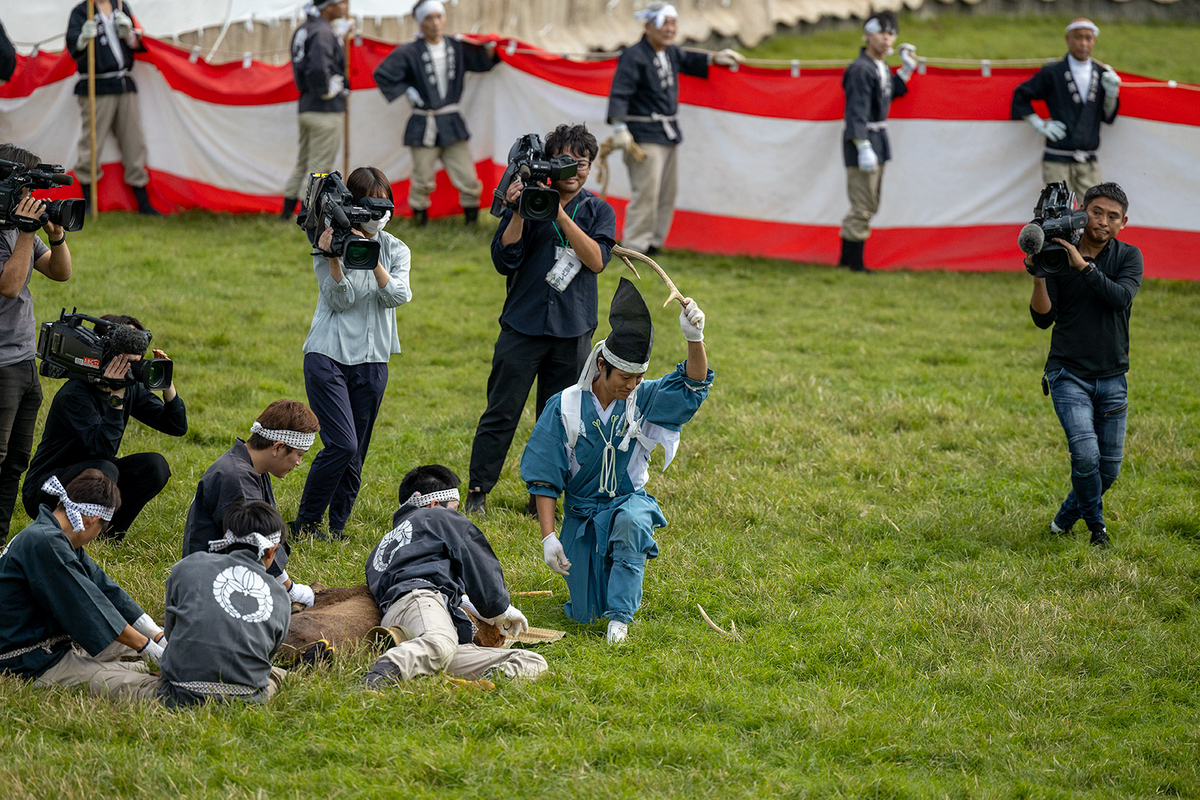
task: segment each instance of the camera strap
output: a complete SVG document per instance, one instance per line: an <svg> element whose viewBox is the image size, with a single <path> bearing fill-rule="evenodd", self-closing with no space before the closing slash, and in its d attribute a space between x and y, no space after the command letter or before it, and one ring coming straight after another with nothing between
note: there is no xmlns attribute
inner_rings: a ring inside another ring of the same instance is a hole
<svg viewBox="0 0 1200 800"><path fill-rule="evenodd" d="M560 242L561 246L565 248L570 246L567 239L557 225L556 221L552 221L555 230ZM579 209L582 205L582 200L579 200L570 216L570 217L573 222Z"/></svg>

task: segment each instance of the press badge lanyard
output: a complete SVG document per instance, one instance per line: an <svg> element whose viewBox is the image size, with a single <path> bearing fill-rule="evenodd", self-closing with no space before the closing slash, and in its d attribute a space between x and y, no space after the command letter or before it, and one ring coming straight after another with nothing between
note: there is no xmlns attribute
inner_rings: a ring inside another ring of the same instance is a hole
<svg viewBox="0 0 1200 800"><path fill-rule="evenodd" d="M582 268L582 263L574 250L570 247L567 239L555 222L552 222L561 244L556 247L556 262L546 275L545 280L553 288L560 293L564 291ZM571 215L572 222L583 202L579 202Z"/></svg>

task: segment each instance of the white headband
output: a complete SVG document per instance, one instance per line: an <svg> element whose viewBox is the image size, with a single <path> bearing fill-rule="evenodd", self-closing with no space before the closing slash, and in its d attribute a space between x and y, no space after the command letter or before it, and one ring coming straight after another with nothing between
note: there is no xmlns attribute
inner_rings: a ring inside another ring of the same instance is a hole
<svg viewBox="0 0 1200 800"><path fill-rule="evenodd" d="M1099 29L1094 23L1086 19L1081 19L1071 22L1066 28L1064 32L1068 34L1074 30L1085 29L1092 31L1095 36L1099 36Z"/></svg>
<svg viewBox="0 0 1200 800"><path fill-rule="evenodd" d="M282 443L295 449L306 450L310 449L314 443L316 434L312 432L306 433L288 430L266 429L257 421L252 424L251 434L257 434L269 440Z"/></svg>
<svg viewBox="0 0 1200 800"><path fill-rule="evenodd" d="M607 364L623 371L636 374L640 374L646 372L650 362L640 363L636 363L627 361L613 354L607 346L606 340L602 340L599 345L600 349L600 354L604 357Z"/></svg>
<svg viewBox="0 0 1200 800"><path fill-rule="evenodd" d="M452 488L424 494L415 491L399 508L403 508L407 506L422 507L431 502L441 503L460 499L460 494L458 488Z"/></svg>
<svg viewBox="0 0 1200 800"><path fill-rule="evenodd" d="M41 487L42 491L59 498L74 531L81 531L85 528L82 519L83 515L101 518L107 522L112 520L115 510L111 507L89 503L76 503L68 497L66 490L56 476L51 476Z"/></svg>
<svg viewBox="0 0 1200 800"><path fill-rule="evenodd" d="M257 549L258 559L262 559L264 553L270 548L279 544L281 540L281 530L265 535L257 532L253 532L241 537L235 535L231 530L227 530L223 538L209 541L209 552L216 552L224 550L232 545L239 544L249 545Z"/></svg>
<svg viewBox="0 0 1200 800"><path fill-rule="evenodd" d="M667 17L678 18L678 14L674 6L669 3L658 8L649 7L641 10L635 13L635 19L642 21L653 21L654 25L656 29L661 29L665 23Z"/></svg>
<svg viewBox="0 0 1200 800"><path fill-rule="evenodd" d="M878 17L872 17L864 24L863 31L867 34L876 34L882 32L884 29Z"/></svg>
<svg viewBox="0 0 1200 800"><path fill-rule="evenodd" d="M424 2L420 2L414 10L413 15L419 26L427 16L432 13L439 13L445 16L445 5L439 0L424 0Z"/></svg>

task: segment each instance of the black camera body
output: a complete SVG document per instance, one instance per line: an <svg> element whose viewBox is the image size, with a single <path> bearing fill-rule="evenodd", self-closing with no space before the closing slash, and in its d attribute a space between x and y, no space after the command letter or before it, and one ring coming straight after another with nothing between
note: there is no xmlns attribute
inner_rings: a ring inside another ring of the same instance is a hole
<svg viewBox="0 0 1200 800"><path fill-rule="evenodd" d="M1045 277L1059 273L1069 267L1069 256L1065 247L1052 241L1057 238L1077 245L1088 220L1087 213L1081 209L1075 193L1069 191L1065 182L1049 183L1044 187L1035 208L1035 215L1030 225L1035 225L1041 230L1043 237L1041 245L1032 255L1033 267L1031 273L1038 277Z"/></svg>
<svg viewBox="0 0 1200 800"><path fill-rule="evenodd" d="M135 335L142 337L147 347L153 336L149 331L137 331L127 326L79 313L74 308L70 315L63 308L58 321L42 323L39 333L36 351L41 361L39 374L52 378L68 378L76 375L90 383L113 388L139 384L150 390L166 390L172 383L173 364L169 359L152 358L132 362L126 379L116 380L104 377L103 372L113 352L113 345L119 339L130 340Z"/></svg>
<svg viewBox="0 0 1200 800"><path fill-rule="evenodd" d="M495 191L490 211L493 216L501 217L507 205L506 197L513 180L519 178L524 185L518 202L514 210L527 220L534 221L552 220L557 218L560 194L545 183L576 177L578 166L573 156L563 154L547 159L540 137L536 134L527 134L518 138L510 150L508 157L508 165Z"/></svg>
<svg viewBox="0 0 1200 800"><path fill-rule="evenodd" d="M47 202L39 219L34 220L14 214L21 201L23 191L27 186L31 191L73 184L73 178L66 174L62 165L39 164L32 168L16 162L0 159L0 170L6 170L6 174L0 181L0 226L15 226L21 231L34 232L49 222L61 226L68 231L77 231L83 228L85 215L83 199L66 199Z"/></svg>
<svg viewBox="0 0 1200 800"><path fill-rule="evenodd" d="M368 239L352 231L353 227L372 220L379 220L394 209L393 202L384 198L363 197L360 206L354 203L352 194L343 181L339 172L313 174L310 178L305 203L296 219L297 224L304 229L313 249L312 254L340 258L343 268L358 270L372 270L378 262L381 248L379 242ZM317 242L327 226L333 230L330 252L317 249Z"/></svg>

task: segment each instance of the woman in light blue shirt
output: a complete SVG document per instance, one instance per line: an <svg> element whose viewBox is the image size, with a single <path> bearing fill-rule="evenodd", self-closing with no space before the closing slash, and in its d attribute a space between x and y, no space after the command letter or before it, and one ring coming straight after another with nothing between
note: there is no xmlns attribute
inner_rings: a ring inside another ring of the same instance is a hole
<svg viewBox="0 0 1200 800"><path fill-rule="evenodd" d="M341 538L360 486L362 467L388 379L388 361L391 354L400 353L395 309L412 298L409 284L410 250L403 242L383 230L391 213L381 220L365 223L354 231L380 243L380 257L373 270L344 269L339 258L314 255L313 262L319 293L310 332L303 346L305 383L309 405L318 417L323 450L315 457L308 475L296 519L291 525L293 534L322 535L319 526L328 508L330 538ZM383 172L373 167L360 167L352 172L346 182L356 204L365 197L392 198L391 186ZM329 251L332 230L326 229L317 242L317 249Z"/></svg>

